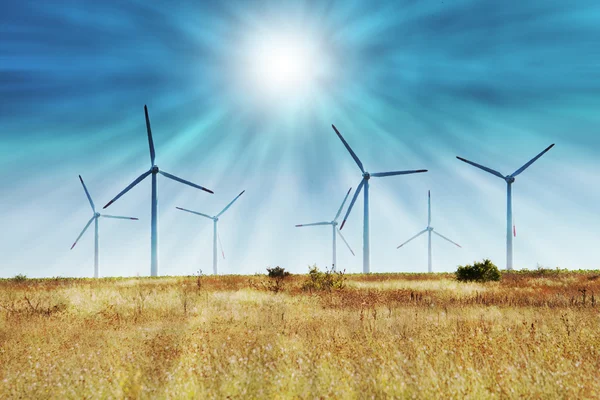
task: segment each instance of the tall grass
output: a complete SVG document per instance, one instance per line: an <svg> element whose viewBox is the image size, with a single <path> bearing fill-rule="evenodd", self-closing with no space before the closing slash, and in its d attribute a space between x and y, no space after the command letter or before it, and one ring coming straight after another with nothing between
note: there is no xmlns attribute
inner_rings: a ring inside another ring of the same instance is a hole
<svg viewBox="0 0 600 400"><path fill-rule="evenodd" d="M599 273L506 273L501 282L484 284L456 282L452 275L347 275L346 287L341 290L307 292L301 289L306 276L290 276L283 291L277 293L267 290L258 276L203 277L201 286L195 277L175 278L8 280L0 280L0 398L330 398L600 398L600 306L591 300L600 294Z"/></svg>

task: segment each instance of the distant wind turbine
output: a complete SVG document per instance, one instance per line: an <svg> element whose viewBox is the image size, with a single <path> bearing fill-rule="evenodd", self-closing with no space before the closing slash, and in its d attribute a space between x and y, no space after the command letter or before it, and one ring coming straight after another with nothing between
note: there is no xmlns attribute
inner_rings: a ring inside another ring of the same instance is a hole
<svg viewBox="0 0 600 400"><path fill-rule="evenodd" d="M337 227L338 223L336 222L340 215L344 205L352 189L350 188L345 197L334 219L330 222L319 222L315 223L303 224L296 225L296 227L316 226L323 225L332 225L333 250L333 255L332 270L336 270L337 265L336 260L336 231L338 233L354 257L355 253L353 251L346 240Z"/></svg>
<svg viewBox="0 0 600 400"><path fill-rule="evenodd" d="M100 217L107 218L119 219L134 220L138 220L138 218L107 215L103 215L96 211L95 206L83 180L80 174L79 178L88 199L93 212L94 213L92 217L85 226L84 228L71 247L71 251L94 220L95 226L95 242L94 265L94 277L97 278L99 277L99 269L98 262L99 244L98 221Z"/></svg>
<svg viewBox="0 0 600 400"><path fill-rule="evenodd" d="M457 156L458 159L464 162L474 166L498 177L506 181L507 185L507 218L506 235L507 247L506 266L507 270L513 270L513 234L516 234L513 228L512 203L512 185L514 182L516 177L520 174L555 145L556 144L552 144L513 173L511 175L503 176L500 172Z"/></svg>
<svg viewBox="0 0 600 400"><path fill-rule="evenodd" d="M446 237L435 231L433 227L431 227L431 200L430 191L428 191L428 224L426 228L412 237L408 240L401 244L397 247L398 249L408 243L414 239L427 232L428 234L428 272L432 274L432 247L431 234L433 233L437 235L443 239L455 245L460 248L461 246Z"/></svg>
<svg viewBox="0 0 600 400"><path fill-rule="evenodd" d="M158 215L157 174L160 174L170 179L213 194L213 191L163 171L159 170L159 168L155 163L155 152L148 113L147 107L144 106L145 115L148 138L151 164L151 168L141 175L103 207L105 209L148 176L152 175L151 211L151 276L158 276Z"/></svg>
<svg viewBox="0 0 600 400"><path fill-rule="evenodd" d="M372 177L383 177L427 172L427 170L418 170L398 171L374 173L370 173L365 170L362 163L346 141L334 125L332 125L334 130L358 166L362 173L362 179L353 197L339 230L343 229L345 223L359 194L364 186L364 208L363 243L363 273L370 273L370 242L369 219L369 179Z"/></svg>
<svg viewBox="0 0 600 400"><path fill-rule="evenodd" d="M238 195L220 212L216 215L212 217L206 214L186 209L179 207L175 207L178 209L184 211L201 216L213 220L213 271L214 275L218 275L218 268L217 245L218 236L217 225L220 216L225 213L242 194L244 194L245 190ZM224 259L224 253L221 244L221 251ZM220 245L220 238L219 243Z"/></svg>

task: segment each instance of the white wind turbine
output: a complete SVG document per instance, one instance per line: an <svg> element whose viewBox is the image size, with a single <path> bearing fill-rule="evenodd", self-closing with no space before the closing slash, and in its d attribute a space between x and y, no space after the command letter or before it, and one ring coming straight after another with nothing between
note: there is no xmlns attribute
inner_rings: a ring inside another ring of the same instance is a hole
<svg viewBox="0 0 600 400"><path fill-rule="evenodd" d="M374 173L370 173L364 170L362 163L346 141L334 125L332 126L334 130L343 143L362 172L362 179L353 197L339 230L343 229L345 223L361 190L364 188L364 211L363 234L363 273L370 273L370 242L369 219L369 179L372 177L383 177L427 172L427 170L419 170L397 171Z"/></svg>
<svg viewBox="0 0 600 400"><path fill-rule="evenodd" d="M79 178L88 199L93 212L94 213L92 217L85 226L84 228L71 247L71 251L72 250L93 221L95 222L95 242L94 265L94 277L99 278L98 256L99 250L99 238L98 227L99 223L98 221L100 217L107 218L119 219L134 220L138 220L138 218L107 215L103 215L96 211L95 206L80 174Z"/></svg>
<svg viewBox="0 0 600 400"><path fill-rule="evenodd" d="M507 270L513 270L513 241L514 227L512 223L512 185L514 182L516 177L520 174L544 154L552 148L556 144L552 144L513 173L504 177L500 172L457 156L458 159L464 162L472 165L496 176L506 181L507 185L507 224L506 229L507 253L506 260L507 258L506 266Z"/></svg>
<svg viewBox="0 0 600 400"><path fill-rule="evenodd" d="M105 209L148 176L152 175L151 210L151 276L158 276L158 215L157 174L160 174L168 178L195 188L211 193L212 191L203 187L158 169L160 168L155 164L155 152L148 113L147 107L144 106L145 115L148 138L151 164L151 168L141 175L103 207Z"/></svg>
<svg viewBox="0 0 600 400"><path fill-rule="evenodd" d="M184 211L201 216L213 220L213 271L214 275L218 275L217 263L218 265L217 248L217 240L221 241L218 238L217 224L220 216L225 213L242 194L244 194L245 190L238 195L220 212L216 215L212 217L206 214L186 209L179 207L175 207L178 209ZM224 253L221 244L221 249L224 259Z"/></svg>
<svg viewBox="0 0 600 400"><path fill-rule="evenodd" d="M337 220L340 215L344 205L352 189L350 188L345 197L334 219L330 222L319 222L315 223L303 224L296 225L296 227L316 226L323 225L332 225L332 229L333 247L332 245L333 253L332 270L336 270L337 265L336 260L336 231L338 233L354 257L355 253L353 251L346 240L337 227L338 223Z"/></svg>
<svg viewBox="0 0 600 400"><path fill-rule="evenodd" d="M431 234L433 233L437 235L443 239L455 245L461 249L461 246L446 237L435 231L433 227L431 227L431 200L430 191L428 191L428 224L426 228L409 239L397 247L398 249L419 236L427 232L428 234L428 272L432 274L432 247Z"/></svg>

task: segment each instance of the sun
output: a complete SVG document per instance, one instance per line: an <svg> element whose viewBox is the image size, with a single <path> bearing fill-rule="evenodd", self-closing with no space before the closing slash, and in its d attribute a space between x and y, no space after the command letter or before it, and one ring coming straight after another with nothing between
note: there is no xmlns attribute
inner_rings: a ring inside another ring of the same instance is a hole
<svg viewBox="0 0 600 400"><path fill-rule="evenodd" d="M304 99L318 88L318 84L323 81L327 68L327 61L318 40L312 35L304 33L295 33L287 32L283 31L264 31L255 34L246 41L243 60L241 67L244 69L245 82L249 89L264 99L278 101Z"/></svg>
<svg viewBox="0 0 600 400"><path fill-rule="evenodd" d="M312 52L308 44L296 38L284 37L269 37L260 41L257 45L252 66L253 74L258 83L265 86L270 91L282 91L294 89L299 89L306 85L311 83L313 75L312 67L315 62Z"/></svg>

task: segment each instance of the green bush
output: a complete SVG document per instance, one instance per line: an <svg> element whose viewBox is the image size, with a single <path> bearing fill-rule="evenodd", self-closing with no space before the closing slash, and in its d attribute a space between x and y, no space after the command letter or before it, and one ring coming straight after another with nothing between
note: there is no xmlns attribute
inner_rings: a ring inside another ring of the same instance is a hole
<svg viewBox="0 0 600 400"><path fill-rule="evenodd" d="M26 275L24 274L18 274L13 277L13 281L18 282L23 282L27 280L28 279Z"/></svg>
<svg viewBox="0 0 600 400"><path fill-rule="evenodd" d="M498 281L501 279L501 274L497 266L492 263L490 259L486 259L481 262L474 262L473 265L459 266L455 274L458 281L475 281L479 282Z"/></svg>
<svg viewBox="0 0 600 400"><path fill-rule="evenodd" d="M309 273L307 278L301 288L306 291L323 291L340 290L344 288L346 279L345 275L345 271L331 271L327 269L323 272L314 264L311 268L309 265Z"/></svg>

